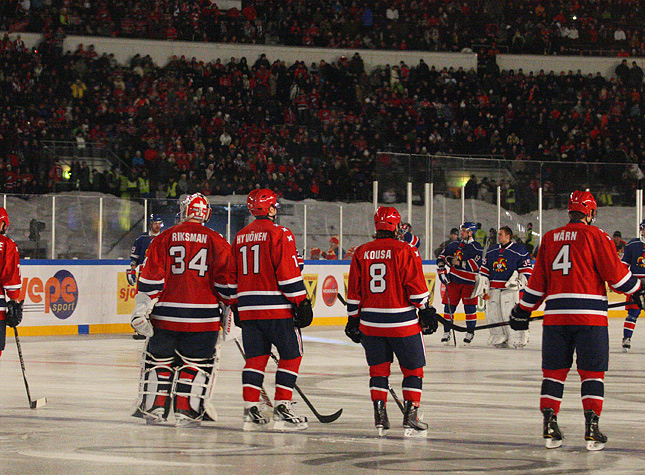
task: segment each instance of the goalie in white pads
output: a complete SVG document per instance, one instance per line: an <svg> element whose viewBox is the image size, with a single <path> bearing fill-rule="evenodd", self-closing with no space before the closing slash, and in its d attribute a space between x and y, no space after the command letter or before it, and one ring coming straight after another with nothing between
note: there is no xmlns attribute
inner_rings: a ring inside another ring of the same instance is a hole
<svg viewBox="0 0 645 475"><path fill-rule="evenodd" d="M525 287L532 270L530 257L525 247L521 244L512 241L512 230L507 226L502 226L497 234L498 244L489 248L484 258L477 278L473 296L483 296L486 303L486 319L491 323L508 322L512 308L520 301L520 291ZM514 331L508 326L490 328L490 337L487 344L497 347L507 347L522 348L528 343L529 331Z"/></svg>
<svg viewBox="0 0 645 475"><path fill-rule="evenodd" d="M220 302L229 305L231 292L228 279L228 270L230 258L230 246L221 235L204 226L212 211L207 198L198 193L186 198L181 205L181 222L153 240L150 246L140 275L131 324L135 331L148 337L142 368L139 397L133 416L145 418L150 425L167 421L172 404L177 426L197 425L205 418L207 402L211 392L216 364L215 346L220 328Z"/></svg>

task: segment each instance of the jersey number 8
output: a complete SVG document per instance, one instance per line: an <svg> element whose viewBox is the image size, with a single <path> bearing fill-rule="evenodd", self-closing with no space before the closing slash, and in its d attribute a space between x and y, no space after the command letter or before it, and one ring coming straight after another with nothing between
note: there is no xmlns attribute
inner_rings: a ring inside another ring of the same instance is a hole
<svg viewBox="0 0 645 475"><path fill-rule="evenodd" d="M385 278L387 268L384 263L372 263L369 268L370 279L369 286L371 292L375 294L382 293L386 291L387 285Z"/></svg>

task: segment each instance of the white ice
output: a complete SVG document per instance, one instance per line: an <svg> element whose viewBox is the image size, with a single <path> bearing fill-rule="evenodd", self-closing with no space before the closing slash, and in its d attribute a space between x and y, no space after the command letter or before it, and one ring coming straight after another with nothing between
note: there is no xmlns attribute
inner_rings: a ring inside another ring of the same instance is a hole
<svg viewBox="0 0 645 475"><path fill-rule="evenodd" d="M541 325L532 324L530 344L523 350L485 348L488 331L478 332L472 347L444 347L439 344L440 332L426 338L427 359L422 406L429 428L427 440L402 438L401 414L391 399L387 407L393 427L384 439L376 436L368 387L368 373L362 349L345 338L341 327L317 327L305 329L305 352L298 384L321 414L330 414L343 407L341 419L331 424L320 424L296 394L297 412L309 417L310 429L299 433L242 432L241 370L242 359L233 343L224 343L215 399L220 421L195 428L155 427L128 416L137 393L139 373L138 359L143 343L125 335L21 338L32 398L48 397L47 406L34 410L29 409L13 337L7 339L7 347L0 359L0 475L49 474L80 475L97 474L255 474L355 474L444 473L537 474L596 473L603 475L645 473L643 366L645 347L637 326L631 353L621 353L622 319L610 319L611 351L601 428L610 439L604 452L586 452L583 438L584 426L580 398L580 380L574 368L569 374L559 421L566 438L561 449L545 450L541 436L541 415L539 411ZM270 361L265 385L272 397L275 365ZM393 365L392 385L401 397L399 368Z"/></svg>

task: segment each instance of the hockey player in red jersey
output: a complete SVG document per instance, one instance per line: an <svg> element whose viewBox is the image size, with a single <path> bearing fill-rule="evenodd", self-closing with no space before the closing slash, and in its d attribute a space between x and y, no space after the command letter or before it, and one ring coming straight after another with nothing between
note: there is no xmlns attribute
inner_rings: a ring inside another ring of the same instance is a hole
<svg viewBox="0 0 645 475"><path fill-rule="evenodd" d="M0 356L5 346L6 326L15 327L20 324L22 317L22 302L18 302L21 288L21 280L18 248L13 240L4 235L9 227L9 219L8 214L5 208L0 207L0 285L2 289L0 293Z"/></svg>
<svg viewBox="0 0 645 475"><path fill-rule="evenodd" d="M259 400L264 378L264 374L273 344L277 349L280 358L276 375L275 403L273 417L274 422L273 429L290 431L308 428L306 417L297 416L291 406L292 394L298 374L303 352L300 329L311 324L313 315L300 270L294 235L289 229L275 223L279 206L276 193L267 189L256 189L249 194L247 200L248 209L256 219L237 233L232 246L231 280L236 299L233 307L237 322L241 325L246 362L242 375L244 407L244 430L258 430L270 422L259 409Z"/></svg>
<svg viewBox="0 0 645 475"><path fill-rule="evenodd" d="M139 401L133 416L145 418L150 424L165 423L173 401L177 426L198 425L205 417L205 401L210 395L214 364L215 345L220 327L220 302L229 305L231 292L228 279L230 255L230 246L220 234L204 226L211 214L210 204L204 195L197 193L187 197L181 204L181 223L156 237L149 246L139 279L132 319L133 330L148 337L142 370Z"/></svg>
<svg viewBox="0 0 645 475"><path fill-rule="evenodd" d="M642 309L645 305L645 292L640 283L619 259L612 241L608 234L591 224L596 216L597 204L589 191L573 191L569 201L569 224L546 233L542 241L533 273L529 280L521 300L511 312L511 326L515 331L528 330L530 315L541 303L545 303L543 330L542 361L543 379L541 390L540 409L544 416L543 435L547 449L561 446L563 437L557 422L566 376L571 367L575 350L577 367L581 380L581 392L585 421L585 438L588 450L602 450L608 438L599 430L598 424L603 405L604 393L604 375L608 368L609 355L606 282L616 291L632 295L634 302Z"/></svg>
<svg viewBox="0 0 645 475"><path fill-rule="evenodd" d="M386 407L391 363L395 354L403 373L403 396L405 400L405 411L403 421L404 435L410 437L426 437L427 425L419 420L418 413L422 389L423 368L426 362L422 333L432 334L438 326L434 308L428 306L429 291L424 276L418 249L398 239L401 217L394 207L380 207L374 217L376 231L375 240L359 246L352 259L349 275L347 301L348 320L345 332L351 340L364 346L370 377L370 392L374 407L375 426L381 436L390 428Z"/></svg>

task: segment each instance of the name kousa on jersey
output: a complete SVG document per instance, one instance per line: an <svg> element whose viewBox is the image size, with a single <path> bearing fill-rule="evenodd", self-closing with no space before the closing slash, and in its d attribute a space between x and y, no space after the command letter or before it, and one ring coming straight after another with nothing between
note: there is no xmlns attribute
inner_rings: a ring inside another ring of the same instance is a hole
<svg viewBox="0 0 645 475"><path fill-rule="evenodd" d="M178 232L172 232L172 241L179 242L188 242L207 243L207 235L198 233Z"/></svg>
<svg viewBox="0 0 645 475"><path fill-rule="evenodd" d="M384 259L392 259L392 251L389 249L377 249L375 250L367 250L364 252L363 259L367 260Z"/></svg>

